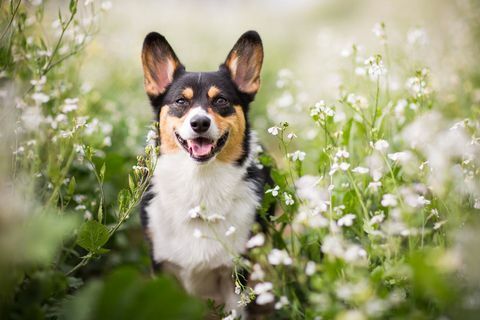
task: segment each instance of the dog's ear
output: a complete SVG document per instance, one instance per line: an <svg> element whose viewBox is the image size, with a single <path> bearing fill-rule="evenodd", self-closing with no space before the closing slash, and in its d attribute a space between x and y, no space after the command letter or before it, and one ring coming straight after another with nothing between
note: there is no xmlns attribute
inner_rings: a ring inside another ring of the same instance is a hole
<svg viewBox="0 0 480 320"><path fill-rule="evenodd" d="M254 31L248 31L241 36L230 52L224 64L228 70L233 81L241 92L246 93L254 96L260 87L260 75L263 59L263 48L261 39L258 33Z"/></svg>
<svg viewBox="0 0 480 320"><path fill-rule="evenodd" d="M171 83L177 70L183 67L165 37L155 32L151 32L146 37L143 44L142 55L142 61L144 73L144 78L145 90L150 97L154 97L163 94Z"/></svg>

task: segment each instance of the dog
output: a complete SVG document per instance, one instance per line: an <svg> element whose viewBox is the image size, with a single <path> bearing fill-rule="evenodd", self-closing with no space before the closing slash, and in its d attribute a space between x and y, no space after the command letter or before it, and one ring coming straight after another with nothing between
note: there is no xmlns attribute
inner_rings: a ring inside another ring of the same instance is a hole
<svg viewBox="0 0 480 320"><path fill-rule="evenodd" d="M246 253L246 244L256 217L257 210L261 204L265 185L269 175L267 170L261 168L256 160L259 145L255 134L251 131L248 118L249 107L260 87L260 74L264 56L261 38L256 31L248 31L241 36L217 71L209 72L187 72L167 41L162 35L154 32L148 34L144 41L142 52L145 90L149 98L159 125L157 141L160 153L149 187L142 200L141 211L141 221L151 249L151 255L154 268L174 275L189 294L206 300L211 298L217 304L225 306L225 310L238 310L238 295L234 293L233 268L232 257Z"/></svg>

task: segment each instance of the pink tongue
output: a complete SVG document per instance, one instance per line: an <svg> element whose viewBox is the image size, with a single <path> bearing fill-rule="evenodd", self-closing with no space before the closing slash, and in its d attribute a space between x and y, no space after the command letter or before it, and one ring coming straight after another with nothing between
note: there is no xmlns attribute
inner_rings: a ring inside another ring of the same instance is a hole
<svg viewBox="0 0 480 320"><path fill-rule="evenodd" d="M193 154L194 156L199 157L205 156L209 154L210 153L213 146L213 144L204 140L199 141L197 140L188 140L188 144L189 148Z"/></svg>

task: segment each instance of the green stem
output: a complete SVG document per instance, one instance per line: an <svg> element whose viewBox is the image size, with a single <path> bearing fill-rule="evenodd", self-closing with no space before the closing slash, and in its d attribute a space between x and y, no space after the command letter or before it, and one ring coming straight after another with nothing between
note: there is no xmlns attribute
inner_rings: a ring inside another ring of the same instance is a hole
<svg viewBox="0 0 480 320"><path fill-rule="evenodd" d="M7 32L11 26L16 15L18 11L20 5L22 1L23 0L19 0L17 4L12 13L12 15L6 27L2 33L1 38L0 36L0 41L2 41Z"/></svg>
<svg viewBox="0 0 480 320"><path fill-rule="evenodd" d="M92 160L91 159L87 159L91 166L98 184L100 191L101 202L100 205L102 208L103 212L103 216L106 218L105 198L104 194L103 185L102 179L99 176L97 172L96 167ZM103 221L98 221L101 222Z"/></svg>
<svg viewBox="0 0 480 320"><path fill-rule="evenodd" d="M48 207L53 204L53 202L57 197L62 184L67 175L76 153L75 149L72 145L72 148L67 161L61 173L60 177L57 181L56 185L50 197L47 202L47 207Z"/></svg>
<svg viewBox="0 0 480 320"><path fill-rule="evenodd" d="M374 112L373 119L371 125L372 132L375 127L375 125L377 117L379 100L380 84L380 76L377 76L376 87L375 107ZM372 133L373 135L373 132Z"/></svg>
<svg viewBox="0 0 480 320"><path fill-rule="evenodd" d="M360 203L364 214L365 219L367 220L369 219L369 215L368 210L365 205L360 192L350 172L348 171L347 170L347 174L351 184L353 185L355 192Z"/></svg>

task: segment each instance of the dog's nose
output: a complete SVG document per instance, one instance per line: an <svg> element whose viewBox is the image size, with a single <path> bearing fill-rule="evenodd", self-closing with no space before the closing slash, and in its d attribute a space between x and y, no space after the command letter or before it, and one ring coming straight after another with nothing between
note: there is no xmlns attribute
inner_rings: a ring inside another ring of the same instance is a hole
<svg viewBox="0 0 480 320"><path fill-rule="evenodd" d="M207 131L209 129L211 121L209 117L202 115L198 115L193 117L190 121L191 128L197 133L203 133Z"/></svg>

